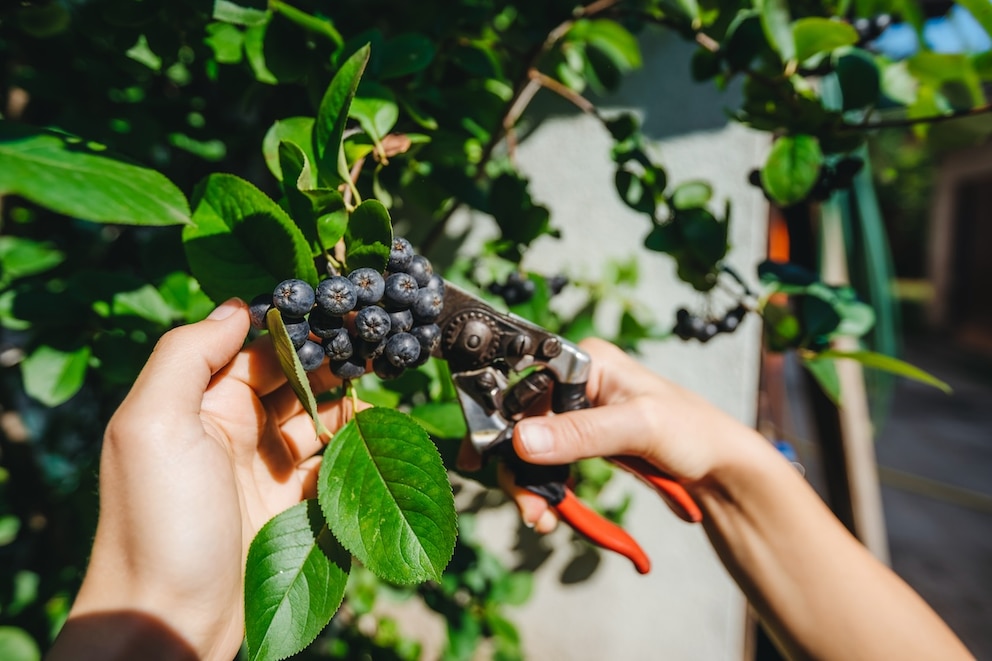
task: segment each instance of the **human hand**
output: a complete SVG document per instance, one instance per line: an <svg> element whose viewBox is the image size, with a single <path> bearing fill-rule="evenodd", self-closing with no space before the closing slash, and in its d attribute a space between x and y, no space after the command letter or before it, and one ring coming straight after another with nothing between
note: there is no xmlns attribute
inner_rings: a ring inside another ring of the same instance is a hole
<svg viewBox="0 0 992 661"><path fill-rule="evenodd" d="M135 613L156 621L182 639L182 655L229 660L235 656L243 639L243 574L248 545L262 525L275 515L314 493L322 446L311 421L288 384L267 337L241 349L250 325L246 304L233 299L218 307L206 320L166 332L106 430L100 465L100 516L90 565L65 630L52 652L64 647L68 658L87 658L64 637L73 638L73 619L105 613ZM348 399L322 404L318 412L327 428L338 429L350 414ZM326 368L309 374L314 392L323 392L339 383ZM104 649L93 658L113 658Z"/></svg>
<svg viewBox="0 0 992 661"><path fill-rule="evenodd" d="M527 417L515 424L513 441L516 452L525 461L536 464L567 464L583 458L628 455L641 457L680 482L691 492L694 486L750 448L763 451L766 444L757 432L734 420L700 397L658 376L613 345L602 340L588 339L580 345L591 356L591 373L587 388L587 396L593 407L564 414ZM557 519L544 498L514 484L511 476L502 471L500 483L517 504L524 522L541 532L548 532L555 527Z"/></svg>

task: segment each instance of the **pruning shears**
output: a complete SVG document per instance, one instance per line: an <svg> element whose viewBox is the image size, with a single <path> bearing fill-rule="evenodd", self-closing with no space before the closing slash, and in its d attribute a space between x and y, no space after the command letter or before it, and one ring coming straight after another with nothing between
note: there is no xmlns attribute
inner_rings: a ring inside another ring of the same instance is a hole
<svg viewBox="0 0 992 661"><path fill-rule="evenodd" d="M642 575L650 570L650 560L638 543L621 527L604 518L579 500L569 486L570 467L566 465L537 465L524 462L512 448L513 425L550 392L552 412L559 413L590 407L586 392L591 362L590 356L572 342L515 315L498 311L483 300L446 281L443 310L437 321L441 331L440 341L432 354L448 362L467 425L469 440L484 460L495 459L502 460L518 485L544 497L562 520L597 545L627 557ZM612 462L629 471L656 490L683 521L698 522L703 518L699 507L680 483L639 457L609 457Z"/></svg>

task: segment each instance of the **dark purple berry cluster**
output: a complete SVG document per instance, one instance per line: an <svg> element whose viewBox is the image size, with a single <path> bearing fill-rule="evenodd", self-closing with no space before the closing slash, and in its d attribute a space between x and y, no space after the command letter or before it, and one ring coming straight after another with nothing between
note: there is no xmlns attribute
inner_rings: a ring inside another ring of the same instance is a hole
<svg viewBox="0 0 992 661"><path fill-rule="evenodd" d="M261 294L252 301L250 308L253 327L265 329L265 315L272 305L279 310L304 369L310 371L316 370L327 356L332 372L341 379L354 379L366 373L370 361L375 375L385 379L397 378L405 369L425 364L440 340L440 330L436 322L443 308L444 282L426 258L415 253L408 240L395 237L385 273L369 268L357 268L346 275L334 275L320 281L315 289L300 279L290 279L278 284L272 294Z"/></svg>
<svg viewBox="0 0 992 661"><path fill-rule="evenodd" d="M676 324L673 331L679 338L684 340L695 339L702 343L707 342L720 333L730 333L736 330L747 313L747 308L742 304L727 311L722 318L704 318L694 314L682 307L678 310L676 316Z"/></svg>
<svg viewBox="0 0 992 661"><path fill-rule="evenodd" d="M518 271L512 271L503 282L495 281L489 284L488 290L493 294L500 296L510 306L530 301L536 292L535 282ZM567 277L559 274L546 278L548 293L551 297L557 295L568 283Z"/></svg>

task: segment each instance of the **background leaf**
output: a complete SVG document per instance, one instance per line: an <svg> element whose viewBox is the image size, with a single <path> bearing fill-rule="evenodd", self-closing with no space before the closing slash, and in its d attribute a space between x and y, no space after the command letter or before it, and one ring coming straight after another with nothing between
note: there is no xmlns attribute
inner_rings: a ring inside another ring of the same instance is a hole
<svg viewBox="0 0 992 661"><path fill-rule="evenodd" d="M69 351L62 350L46 345L41 345L23 360L20 364L22 376L26 393L47 406L53 407L65 402L78 392L84 381L91 352L90 347L85 346Z"/></svg>
<svg viewBox="0 0 992 661"><path fill-rule="evenodd" d="M351 213L345 235L346 253L346 260L349 270L366 267L380 271L384 270L387 263L392 242L392 227L388 211L378 200L366 200Z"/></svg>
<svg viewBox="0 0 992 661"><path fill-rule="evenodd" d="M109 154L100 147L68 135L45 131L0 120L0 194L17 194L59 213L72 217L97 222L155 226L185 224L190 222L189 205L183 193L163 175L153 170L126 162Z"/></svg>
<svg viewBox="0 0 992 661"><path fill-rule="evenodd" d="M823 154L815 137L803 134L792 136L784 136L776 140L760 173L762 186L781 205L789 205L803 200L812 188L819 175L823 159Z"/></svg>
<svg viewBox="0 0 992 661"><path fill-rule="evenodd" d="M857 361L865 367L880 370L926 384L936 388L949 395L952 391L949 384L930 374L902 360L881 353L869 351L851 351L830 350L818 353L812 361L835 359L848 359Z"/></svg>
<svg viewBox="0 0 992 661"><path fill-rule="evenodd" d="M800 63L815 55L826 53L841 47L855 44L858 40L858 33L850 23L819 17L806 17L796 20L792 27L793 35L796 47L796 58Z"/></svg>
<svg viewBox="0 0 992 661"><path fill-rule="evenodd" d="M341 604L350 572L351 558L328 531L316 500L307 500L275 516L260 529L249 547L245 570L245 624L249 658L253 661L281 660L300 651L312 642L329 621Z"/></svg>
<svg viewBox="0 0 992 661"><path fill-rule="evenodd" d="M235 295L247 301L260 293L271 291L279 282L296 276L315 285L318 279L310 247L299 229L277 204L248 182L229 174L212 174L199 185L195 193L194 225L183 228L183 243L191 271L199 281L205 293L217 304Z"/></svg>
<svg viewBox="0 0 992 661"><path fill-rule="evenodd" d="M384 580L401 584L411 584L430 579L439 580L442 571L452 557L456 534L454 502L450 484L439 454L424 430L408 416L392 409L372 408L360 412L336 434L325 450L318 479L318 497L328 525L339 541L369 569Z"/></svg>

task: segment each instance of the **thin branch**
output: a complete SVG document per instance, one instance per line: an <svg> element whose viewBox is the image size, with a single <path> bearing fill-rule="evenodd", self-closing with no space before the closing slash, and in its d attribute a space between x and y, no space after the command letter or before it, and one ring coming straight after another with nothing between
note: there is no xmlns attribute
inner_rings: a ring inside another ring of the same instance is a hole
<svg viewBox="0 0 992 661"><path fill-rule="evenodd" d="M932 124L944 122L971 116L975 116L992 113L992 104L991 104L939 115L920 117L907 117L899 119L885 120L854 125L845 125L849 130L864 131L885 128L903 128L923 124Z"/></svg>
<svg viewBox="0 0 992 661"><path fill-rule="evenodd" d="M525 58L525 63L513 85L514 91L506 105L499 126L492 134L483 149L475 179L481 178L485 170L484 165L489 162L497 146L508 136L541 85L535 85L530 72L535 69L538 61L556 45L573 26L577 20L599 14L619 4L623 0L597 0L589 4L576 8L571 17L555 26L540 44L534 47ZM422 252L427 253L443 234L445 228L451 217L460 205L456 203L435 223L421 245Z"/></svg>
<svg viewBox="0 0 992 661"><path fill-rule="evenodd" d="M540 86L553 92L567 100L584 112L602 120L597 107L585 97L551 77L533 68L530 73L531 80L538 82Z"/></svg>

